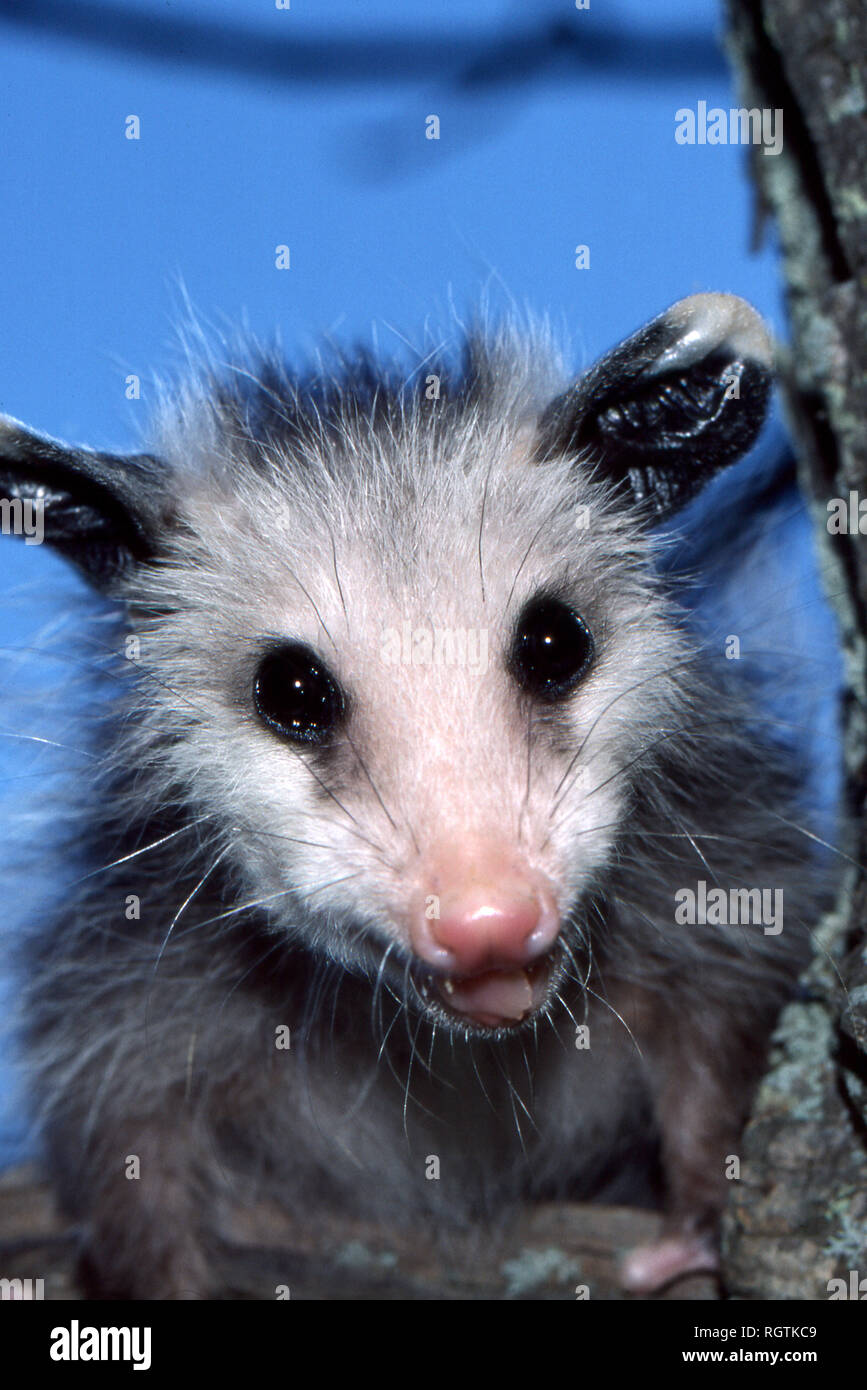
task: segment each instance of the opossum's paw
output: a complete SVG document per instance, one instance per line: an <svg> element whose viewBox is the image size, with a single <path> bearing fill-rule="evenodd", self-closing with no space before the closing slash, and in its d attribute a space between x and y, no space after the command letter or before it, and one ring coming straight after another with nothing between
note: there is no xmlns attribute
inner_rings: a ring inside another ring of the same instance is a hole
<svg viewBox="0 0 867 1390"><path fill-rule="evenodd" d="M654 1243L633 1248L624 1258L621 1265L621 1284L627 1291L646 1294L657 1292L677 1279L697 1273L716 1273L719 1268L719 1258L712 1236L696 1234L671 1234Z"/></svg>

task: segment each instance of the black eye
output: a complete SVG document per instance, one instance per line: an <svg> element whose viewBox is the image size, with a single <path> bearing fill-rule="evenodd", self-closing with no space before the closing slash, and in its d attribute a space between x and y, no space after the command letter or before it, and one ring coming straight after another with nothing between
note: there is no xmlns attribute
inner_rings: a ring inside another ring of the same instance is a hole
<svg viewBox="0 0 867 1390"><path fill-rule="evenodd" d="M593 638L582 618L569 606L558 599L539 597L526 604L519 618L508 665L521 688L540 699L552 702L567 696L592 664L594 652Z"/></svg>
<svg viewBox="0 0 867 1390"><path fill-rule="evenodd" d="M280 735L297 743L317 745L326 742L345 712L345 702L341 689L326 667L308 647L298 642L273 648L261 659L254 682L254 702L259 715L268 726Z"/></svg>

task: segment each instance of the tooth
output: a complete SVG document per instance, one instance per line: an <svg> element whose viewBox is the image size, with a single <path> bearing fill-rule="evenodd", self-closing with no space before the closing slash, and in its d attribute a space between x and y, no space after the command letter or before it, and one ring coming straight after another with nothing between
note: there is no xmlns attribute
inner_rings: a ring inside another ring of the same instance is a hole
<svg viewBox="0 0 867 1390"><path fill-rule="evenodd" d="M443 978L443 987L446 993L450 995L454 993L454 986L452 980L448 977Z"/></svg>

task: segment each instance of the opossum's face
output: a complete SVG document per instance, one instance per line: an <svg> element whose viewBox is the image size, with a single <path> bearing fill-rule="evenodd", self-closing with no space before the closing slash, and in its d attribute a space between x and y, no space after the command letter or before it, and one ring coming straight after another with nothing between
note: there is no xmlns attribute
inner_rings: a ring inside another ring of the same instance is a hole
<svg viewBox="0 0 867 1390"><path fill-rule="evenodd" d="M132 558L123 591L148 618L135 628L142 641L142 718L172 784L184 786L192 807L220 827L219 848L276 928L349 966L378 976L415 1008L463 1030L513 1029L546 1007L577 956L582 904L606 876L660 741L683 719L677 676L688 651L653 577L646 526L648 510L669 511L711 472L741 452L757 428L767 392L767 343L751 310L726 296L700 296L676 306L549 405L533 407L513 381L500 397L436 423L437 402L421 400L389 431L363 419L336 436L262 441L258 468L242 460L173 474L170 517L111 497L126 517L123 544ZM133 563L151 532L159 564ZM232 438L211 436L209 448L231 451ZM109 566L105 547L91 574Z"/></svg>
<svg viewBox="0 0 867 1390"><path fill-rule="evenodd" d="M184 499L183 521L201 538L194 573L172 568L154 581L167 604L182 589L183 604L144 635L143 657L158 676L152 725L184 730L171 756L177 777L226 826L248 898L263 899L275 923L349 965L365 963L419 1006L474 1026L514 1025L544 1005L576 945L565 925L574 906L601 880L628 811L633 780L679 712L672 673L685 653L656 590L635 522L605 500L604 488L582 488L571 465L551 463L544 474L522 443L492 476L489 440L478 460L436 460L430 502L420 508L396 491L386 498L318 510L274 489L264 509L227 495L215 509L211 488Z"/></svg>

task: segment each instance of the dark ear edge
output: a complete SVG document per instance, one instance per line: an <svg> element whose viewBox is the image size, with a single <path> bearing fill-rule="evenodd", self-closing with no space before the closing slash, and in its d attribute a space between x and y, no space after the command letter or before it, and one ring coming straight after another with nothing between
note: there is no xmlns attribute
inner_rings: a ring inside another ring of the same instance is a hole
<svg viewBox="0 0 867 1390"><path fill-rule="evenodd" d="M0 416L0 496L11 501L32 502L42 509L44 541L71 560L97 588L107 588L133 564L153 557L160 532L165 528L168 509L166 464L148 455L117 456L78 448L33 432L12 417Z"/></svg>
<svg viewBox="0 0 867 1390"><path fill-rule="evenodd" d="M680 301L593 365L584 377L549 406L540 421L537 457L540 461L563 455L584 458L624 489L633 501L645 504L660 518L680 508L716 473L742 456L755 441L765 417L772 384L772 350L769 336L758 314L743 299L727 294L699 294Z"/></svg>

